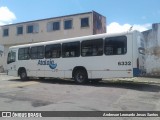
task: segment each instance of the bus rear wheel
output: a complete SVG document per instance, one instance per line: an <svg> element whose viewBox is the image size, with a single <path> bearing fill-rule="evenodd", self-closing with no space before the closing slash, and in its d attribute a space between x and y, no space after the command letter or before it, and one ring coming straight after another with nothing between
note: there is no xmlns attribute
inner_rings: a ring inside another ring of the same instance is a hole
<svg viewBox="0 0 160 120"><path fill-rule="evenodd" d="M88 82L87 72L84 70L80 70L82 69L78 70L74 73L74 79L76 83L80 84L84 84Z"/></svg>
<svg viewBox="0 0 160 120"><path fill-rule="evenodd" d="M21 80L27 80L27 74L25 70L23 70L20 72L20 76Z"/></svg>

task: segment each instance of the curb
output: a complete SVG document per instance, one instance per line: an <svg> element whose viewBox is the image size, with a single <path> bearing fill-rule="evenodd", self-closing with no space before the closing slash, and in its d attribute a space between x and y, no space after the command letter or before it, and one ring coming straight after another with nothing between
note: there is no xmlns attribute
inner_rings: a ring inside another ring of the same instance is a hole
<svg viewBox="0 0 160 120"><path fill-rule="evenodd" d="M7 73L0 73L0 75L7 75Z"/></svg>

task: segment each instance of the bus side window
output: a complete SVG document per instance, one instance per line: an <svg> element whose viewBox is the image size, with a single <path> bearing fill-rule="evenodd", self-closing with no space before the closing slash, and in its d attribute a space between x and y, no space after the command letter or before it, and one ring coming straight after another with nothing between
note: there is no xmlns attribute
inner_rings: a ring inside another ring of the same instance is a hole
<svg viewBox="0 0 160 120"><path fill-rule="evenodd" d="M18 60L29 60L30 58L30 48L28 47L26 48L20 48L18 51Z"/></svg>
<svg viewBox="0 0 160 120"><path fill-rule="evenodd" d="M43 59L44 57L44 46L38 46L37 49L37 55L38 53L37 58L39 59Z"/></svg>
<svg viewBox="0 0 160 120"><path fill-rule="evenodd" d="M107 38L105 40L104 51L105 55L122 55L127 53L127 37L125 36L121 36L117 37L113 37Z"/></svg>
<svg viewBox="0 0 160 120"><path fill-rule="evenodd" d="M81 46L81 54L83 57L88 56L99 56L103 55L103 39L97 39L93 40L90 40L82 41Z"/></svg>
<svg viewBox="0 0 160 120"><path fill-rule="evenodd" d="M60 58L61 56L61 44L53 44L51 45L46 45L45 50L45 58Z"/></svg>
<svg viewBox="0 0 160 120"><path fill-rule="evenodd" d="M62 46L62 56L63 58L72 57L79 57L80 55L80 42L70 42L68 43L63 43Z"/></svg>
<svg viewBox="0 0 160 120"><path fill-rule="evenodd" d="M35 47L31 47L31 53L30 51L31 59L43 59L44 57L44 46L33 46Z"/></svg>

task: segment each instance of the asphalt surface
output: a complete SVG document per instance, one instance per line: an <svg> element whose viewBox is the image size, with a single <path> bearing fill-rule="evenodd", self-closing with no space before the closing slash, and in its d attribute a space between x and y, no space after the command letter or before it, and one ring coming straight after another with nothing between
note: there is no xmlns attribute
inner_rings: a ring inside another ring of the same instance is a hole
<svg viewBox="0 0 160 120"><path fill-rule="evenodd" d="M103 81L98 83L89 83L86 85L77 85L74 81L70 80L54 79L45 79L43 80L35 79L24 81L20 80L19 78L8 76L4 74L0 74L0 111L160 111L160 78L142 78L120 79L108 79L107 81ZM105 117L101 118L91 118L95 120L100 119L107 120L105 119L114 120L131 120L136 119L142 120L142 117L138 118L132 117L120 117L116 118L110 117ZM85 119L89 120L92 119L88 117L86 118L77 117L79 118L68 117L70 118L57 117L59 118L46 118L49 119L61 119L59 120L68 119L66 120ZM159 120L160 118L155 117L145 118L145 119L152 120Z"/></svg>

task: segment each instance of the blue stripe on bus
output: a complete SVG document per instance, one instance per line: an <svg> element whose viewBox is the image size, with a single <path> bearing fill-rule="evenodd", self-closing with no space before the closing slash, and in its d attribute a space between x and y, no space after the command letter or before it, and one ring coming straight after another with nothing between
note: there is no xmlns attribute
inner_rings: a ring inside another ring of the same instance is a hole
<svg viewBox="0 0 160 120"><path fill-rule="evenodd" d="M140 72L142 72L138 69L140 68L133 68L133 76L136 77L140 76Z"/></svg>

